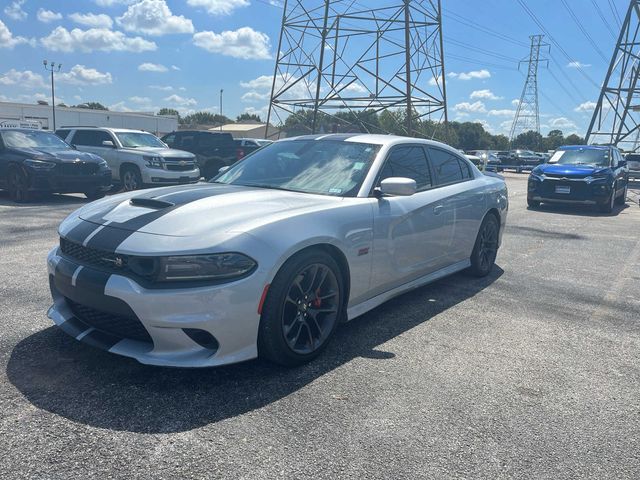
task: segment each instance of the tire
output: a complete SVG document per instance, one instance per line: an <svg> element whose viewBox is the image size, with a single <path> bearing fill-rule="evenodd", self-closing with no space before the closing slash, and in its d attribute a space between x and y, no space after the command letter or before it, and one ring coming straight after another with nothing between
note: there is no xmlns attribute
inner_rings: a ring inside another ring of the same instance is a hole
<svg viewBox="0 0 640 480"><path fill-rule="evenodd" d="M625 185L624 191L623 191L622 195L615 200L615 204L620 206L625 205L628 192L628 185Z"/></svg>
<svg viewBox="0 0 640 480"><path fill-rule="evenodd" d="M289 367L305 364L318 356L329 342L342 315L346 304L344 280L338 265L330 255L320 250L308 250L295 255L284 264L276 276L270 287L263 307L258 336L258 348L259 356L277 364Z"/></svg>
<svg viewBox="0 0 640 480"><path fill-rule="evenodd" d="M500 227L497 218L492 214L487 214L480 227L470 259L471 265L468 270L469 274L478 277L485 277L490 273L494 266L498 248L499 231Z"/></svg>
<svg viewBox="0 0 640 480"><path fill-rule="evenodd" d="M90 191L84 192L84 194L87 199L92 201L100 199L105 197L106 194L107 193L99 189L98 189Z"/></svg>
<svg viewBox="0 0 640 480"><path fill-rule="evenodd" d="M121 171L121 177L122 187L123 191L132 191L137 190L143 187L142 178L139 169L135 166L124 166Z"/></svg>
<svg viewBox="0 0 640 480"><path fill-rule="evenodd" d="M207 181L218 175L219 171L225 164L222 160L211 160L201 168L201 176Z"/></svg>
<svg viewBox="0 0 640 480"><path fill-rule="evenodd" d="M11 200L17 203L26 203L32 199L32 194L29 192L28 179L24 172L19 168L14 166L9 168L7 174L7 187Z"/></svg>
<svg viewBox="0 0 640 480"><path fill-rule="evenodd" d="M534 209L539 208L541 204L541 202L539 201L531 200L527 200L528 207Z"/></svg>
<svg viewBox="0 0 640 480"><path fill-rule="evenodd" d="M602 213L611 214L613 211L616 203L615 190L615 185L614 185L611 192L610 196L607 202L604 204L598 206L598 210Z"/></svg>

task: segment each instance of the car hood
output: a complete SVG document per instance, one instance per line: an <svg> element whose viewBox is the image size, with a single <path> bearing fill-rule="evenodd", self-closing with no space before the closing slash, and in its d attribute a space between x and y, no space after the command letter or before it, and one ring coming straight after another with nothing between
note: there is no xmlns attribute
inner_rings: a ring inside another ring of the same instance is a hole
<svg viewBox="0 0 640 480"><path fill-rule="evenodd" d="M545 164L540 166L536 169L536 173L548 175L561 175L569 177L585 177L608 171L608 167L602 167L590 165L571 165L549 164Z"/></svg>
<svg viewBox="0 0 640 480"><path fill-rule="evenodd" d="M83 152L72 149L66 150L57 150L53 152L32 148L14 148L13 150L21 154L31 158L59 163L82 161L87 162L97 162L102 161L102 158L96 155L87 152Z"/></svg>
<svg viewBox="0 0 640 480"><path fill-rule="evenodd" d="M79 211L79 217L83 220L120 229L158 235L179 237L204 235L214 233L247 232L256 226L286 218L299 213L327 208L341 203L341 198L269 189L228 185L200 183L195 185L159 188L145 192L131 192L114 196L88 205Z"/></svg>
<svg viewBox="0 0 640 480"><path fill-rule="evenodd" d="M175 149L156 147L141 147L139 148L124 148L127 152L140 154L153 156L157 156L165 158L175 158L187 160L191 160L195 158L194 154L184 151Z"/></svg>

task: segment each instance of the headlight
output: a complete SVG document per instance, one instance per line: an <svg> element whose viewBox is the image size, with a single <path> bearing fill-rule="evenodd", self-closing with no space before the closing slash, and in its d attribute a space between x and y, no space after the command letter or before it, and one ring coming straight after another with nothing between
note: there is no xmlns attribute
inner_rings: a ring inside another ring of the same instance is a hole
<svg viewBox="0 0 640 480"><path fill-rule="evenodd" d="M151 156L144 156L143 159L147 162L147 166L151 168L163 169L163 161L161 157Z"/></svg>
<svg viewBox="0 0 640 480"><path fill-rule="evenodd" d="M595 176L589 176L584 179L588 184L595 182L601 181L605 181L609 178L605 175L597 175Z"/></svg>
<svg viewBox="0 0 640 480"><path fill-rule="evenodd" d="M254 260L244 255L237 253L223 253L218 254L164 257L160 259L160 266L157 280L161 282L182 281L213 280L230 280L244 276L254 270L257 264Z"/></svg>
<svg viewBox="0 0 640 480"><path fill-rule="evenodd" d="M36 170L49 170L53 169L56 165L56 163L52 162L45 161L33 159L28 159L24 161L25 165L30 167Z"/></svg>
<svg viewBox="0 0 640 480"><path fill-rule="evenodd" d="M106 161L104 160L100 160L98 163L99 167L104 169L108 168L108 165Z"/></svg>

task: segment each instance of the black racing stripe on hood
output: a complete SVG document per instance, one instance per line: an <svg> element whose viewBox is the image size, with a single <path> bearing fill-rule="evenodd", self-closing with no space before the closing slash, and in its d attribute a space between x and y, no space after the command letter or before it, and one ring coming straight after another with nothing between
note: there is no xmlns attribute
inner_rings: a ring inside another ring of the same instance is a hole
<svg viewBox="0 0 640 480"><path fill-rule="evenodd" d="M90 247L111 252L116 251L117 247L137 231L168 214L190 203L209 197L250 189L249 187L222 185L215 185L193 189L178 189L174 191L162 189L156 192L150 192L137 198L156 199L172 203L175 205L163 209L153 210L121 223L113 222L96 233L86 245Z"/></svg>
<svg viewBox="0 0 640 480"><path fill-rule="evenodd" d="M98 224L85 221L79 221L81 222L64 235L65 238L71 241L81 245L85 241L87 237L101 226Z"/></svg>

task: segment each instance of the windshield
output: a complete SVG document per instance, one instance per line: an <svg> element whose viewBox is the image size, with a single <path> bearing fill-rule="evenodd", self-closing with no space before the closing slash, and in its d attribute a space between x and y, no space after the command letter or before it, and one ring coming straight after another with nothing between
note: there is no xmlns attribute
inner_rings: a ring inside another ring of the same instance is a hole
<svg viewBox="0 0 640 480"><path fill-rule="evenodd" d="M289 190L293 191L335 196L355 196L381 146L360 143L326 140L295 140L279 142L263 147L232 167L213 181L217 183Z"/></svg>
<svg viewBox="0 0 640 480"><path fill-rule="evenodd" d="M128 132L115 133L124 148L137 148L142 147L163 148L167 148L163 142L155 136L149 133Z"/></svg>
<svg viewBox="0 0 640 480"><path fill-rule="evenodd" d="M57 136L52 133L33 130L35 131L4 131L0 132L5 146L12 148L31 148L43 150L68 150L72 148Z"/></svg>
<svg viewBox="0 0 640 480"><path fill-rule="evenodd" d="M609 150L599 149L578 149L576 150L557 150L549 160L548 163L553 164L576 165L589 165L605 167L610 165Z"/></svg>

